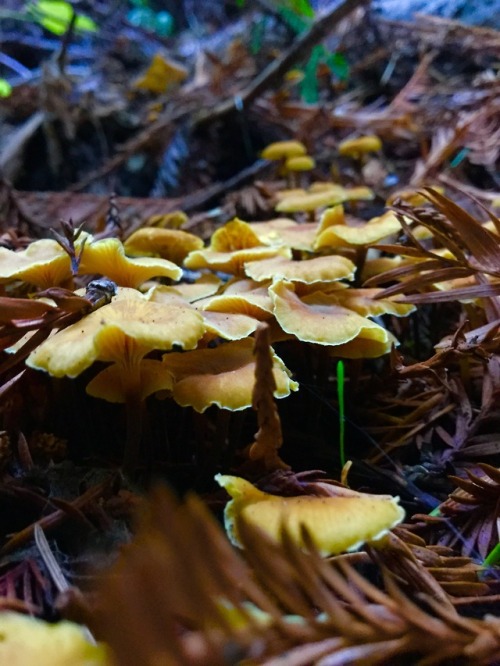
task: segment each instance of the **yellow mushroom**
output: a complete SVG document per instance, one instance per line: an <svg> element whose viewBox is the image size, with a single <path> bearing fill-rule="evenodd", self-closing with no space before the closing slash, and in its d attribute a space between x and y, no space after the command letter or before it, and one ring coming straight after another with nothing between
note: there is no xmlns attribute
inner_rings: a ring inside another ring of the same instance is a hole
<svg viewBox="0 0 500 666"><path fill-rule="evenodd" d="M340 156L347 156L360 161L366 154L380 151L382 147L382 143L379 137L375 135L367 135L344 140L339 144L338 149Z"/></svg>
<svg viewBox="0 0 500 666"><path fill-rule="evenodd" d="M285 160L289 158L304 155L306 154L306 147L299 141L290 140L288 141L280 141L269 144L261 153L261 158L268 160Z"/></svg>
<svg viewBox="0 0 500 666"><path fill-rule="evenodd" d="M184 231L177 229L167 229L159 227L144 227L134 232L124 243L125 251L128 255L141 256L157 256L170 261L176 264L181 264L189 253L194 250L203 248L203 241L199 237Z"/></svg>
<svg viewBox="0 0 500 666"><path fill-rule="evenodd" d="M49 623L17 612L1 611L0 616L0 662L17 666L83 666L104 666L111 663L108 652L103 645L94 645L87 640L83 628L70 622L62 621L55 623Z"/></svg>
<svg viewBox="0 0 500 666"><path fill-rule="evenodd" d="M324 556L356 550L365 543L379 541L394 527L404 519L405 513L399 503L399 497L371 495L340 489L338 497L323 497L308 495L289 497L275 496L259 490L249 482L239 477L217 474L215 479L228 493L233 499L226 505L224 515L225 527L229 538L234 545L242 547L238 529L238 521L243 520L265 532L273 541L281 542L284 528L293 540L301 547L305 547L304 530L306 530L316 548Z"/></svg>
<svg viewBox="0 0 500 666"><path fill-rule="evenodd" d="M213 234L208 248L193 251L185 258L184 265L190 269L209 268L242 276L244 264L249 261L280 255L290 257L292 252L289 248L282 246L270 246L262 244L257 235L247 223L236 218L219 229Z"/></svg>
<svg viewBox="0 0 500 666"><path fill-rule="evenodd" d="M253 340L248 338L222 344L215 348L198 349L187 353L172 352L164 355L163 360L165 368L174 378L172 393L174 400L182 406L190 406L199 412L203 412L213 404L220 408L235 411L246 409L252 405L252 394L255 377L255 358L253 354ZM277 398L285 397L298 388L297 383L290 379L289 373L280 358L273 353L273 371L277 388L274 394Z"/></svg>

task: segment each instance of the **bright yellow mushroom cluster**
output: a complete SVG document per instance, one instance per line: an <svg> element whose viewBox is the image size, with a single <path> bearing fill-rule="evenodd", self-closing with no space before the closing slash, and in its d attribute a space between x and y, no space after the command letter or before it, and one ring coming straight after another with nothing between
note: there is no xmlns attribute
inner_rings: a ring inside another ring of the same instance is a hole
<svg viewBox="0 0 500 666"><path fill-rule="evenodd" d="M373 197L367 188L346 188L330 183L315 183L306 191L284 192L277 207L279 211L312 210L307 203L292 204L303 196L314 202L314 209L323 210L318 220L305 224L284 216L264 222L247 223L236 218L214 232L207 247L199 237L181 230L156 226L145 227L132 234L124 244L116 238L96 239L86 232L77 232L71 252L54 240L39 240L20 252L0 248L0 285L24 282L36 288L72 285L81 275L101 275L117 283L116 293L110 301L65 329L56 331L29 354L26 365L58 377L76 377L97 362L108 364L92 378L86 389L92 396L136 406L152 395L170 396L176 403L203 412L212 406L237 411L251 406L254 375L253 336L261 320L269 325L271 343L292 339L328 348L332 356L350 358L375 358L387 353L397 341L378 319L381 315L406 316L415 308L387 298L378 298L379 289L363 289L358 286L370 270L371 257L365 256L371 245L399 233L400 223L391 211L366 222L345 215L341 201ZM283 398L299 387L280 358L272 351L275 397ZM195 281L182 281L183 268L198 272ZM292 145L297 157L305 152Z"/></svg>
<svg viewBox="0 0 500 666"><path fill-rule="evenodd" d="M208 248L191 252L184 263L191 269L199 270L216 269L232 276L215 294L198 300L195 304L201 311L245 315L270 323L274 341L293 337L306 342L330 347L332 354L349 358L377 357L387 353L396 340L386 329L371 318L382 315L405 316L414 309L411 305L397 303L389 299L375 299L379 289L352 289L347 286L355 277L356 266L352 259L341 254L324 254L319 252L365 247L396 232L400 226L395 216L388 214L359 226L349 226L345 223L341 207L326 211L319 223L306 225L282 218L269 222L248 224L236 218L214 233Z"/></svg>

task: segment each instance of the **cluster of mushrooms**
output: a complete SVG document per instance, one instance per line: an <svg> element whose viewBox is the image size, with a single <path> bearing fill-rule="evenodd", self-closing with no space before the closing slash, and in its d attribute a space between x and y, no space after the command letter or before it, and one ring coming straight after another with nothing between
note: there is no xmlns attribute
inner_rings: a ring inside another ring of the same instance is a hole
<svg viewBox="0 0 500 666"><path fill-rule="evenodd" d="M99 367L85 389L92 396L128 406L124 468L132 471L138 460L140 412L148 396L168 397L201 413L213 405L226 410L238 411L251 407L255 372L254 335L261 322L267 323L271 344L292 340L323 347L331 357L355 359L384 356L397 341L382 323L381 315L407 316L415 307L386 298L376 298L380 291L359 286L368 278L400 260L370 255L370 246L400 232L400 223L392 211L364 222L344 212L344 203L373 198L369 188L349 188L325 181L302 187L295 186L277 193L276 211L280 216L265 222L246 222L236 218L215 231L206 247L199 237L178 229L144 226L123 242L115 238L96 239L84 231L75 236L71 253L57 240L46 239L33 242L21 252L0 248L0 280L6 293L15 293L19 284L42 290L59 286L72 287L77 276L103 276L113 283L113 294L108 301L68 327L55 331L28 355L26 365L57 377L75 378L99 361ZM226 512L226 526L233 543L238 544L237 526L232 517L244 510L252 517L253 506L270 535L278 539L284 510L290 511L290 500L265 495L241 478L218 475L218 481L234 497ZM361 496L372 514L366 534L350 534L348 520L341 539L337 519L334 530L323 529L319 548L324 554L353 549L366 540L378 540L405 515L394 497ZM278 160L283 175L303 173L314 164L301 144L286 142L270 146L264 156ZM271 351L276 398L283 398L299 388L291 370ZM296 498L297 510L292 529L299 541L303 523L307 525L311 500L325 505L325 521L331 512L331 498ZM353 491L346 491L336 504L352 505ZM314 506L315 521L322 510ZM75 292L85 296L85 288Z"/></svg>

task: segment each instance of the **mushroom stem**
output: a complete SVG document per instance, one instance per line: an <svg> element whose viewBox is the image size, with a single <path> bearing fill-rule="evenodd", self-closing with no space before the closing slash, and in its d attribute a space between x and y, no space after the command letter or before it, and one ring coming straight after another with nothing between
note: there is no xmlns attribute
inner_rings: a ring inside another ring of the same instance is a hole
<svg viewBox="0 0 500 666"><path fill-rule="evenodd" d="M140 450L143 427L143 415L144 403L139 394L134 392L128 395L125 403L126 415L126 434L124 452L122 467L124 474L130 477L136 472L140 458Z"/></svg>

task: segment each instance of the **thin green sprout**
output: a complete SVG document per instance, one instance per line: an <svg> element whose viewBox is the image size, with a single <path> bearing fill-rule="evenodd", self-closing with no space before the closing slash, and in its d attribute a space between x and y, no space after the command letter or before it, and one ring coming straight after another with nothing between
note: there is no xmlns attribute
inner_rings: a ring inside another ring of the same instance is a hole
<svg viewBox="0 0 500 666"><path fill-rule="evenodd" d="M483 563L483 567L488 567L493 566L499 564L500 560L500 543L498 543L490 552L485 559Z"/></svg>

